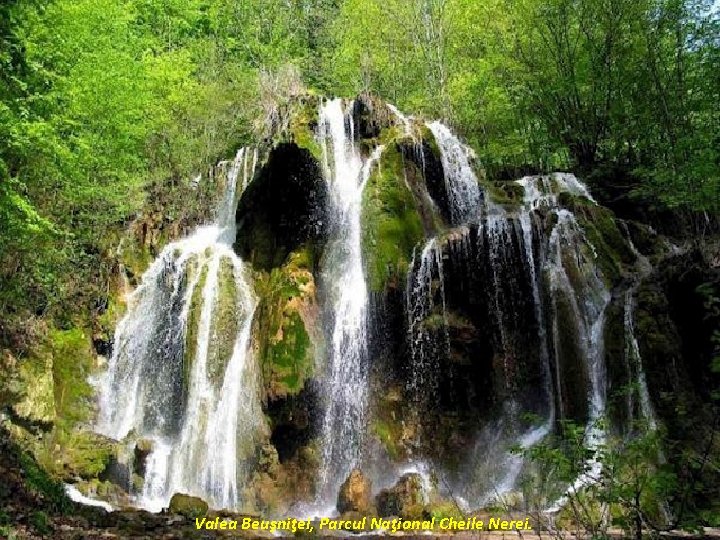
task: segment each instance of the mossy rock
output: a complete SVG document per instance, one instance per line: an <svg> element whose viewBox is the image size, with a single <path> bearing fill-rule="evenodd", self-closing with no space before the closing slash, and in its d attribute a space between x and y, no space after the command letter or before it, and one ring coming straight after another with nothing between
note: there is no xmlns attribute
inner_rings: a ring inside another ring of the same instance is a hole
<svg viewBox="0 0 720 540"><path fill-rule="evenodd" d="M55 420L56 412L53 372L53 357L45 347L20 362L17 371L17 375L12 381L22 399L13 406L18 415L31 421L46 423L51 423Z"/></svg>
<svg viewBox="0 0 720 540"><path fill-rule="evenodd" d="M351 112L356 130L356 136L360 139L378 139L383 131L397 127L395 115L391 112L386 103L374 96L368 93L363 93L356 98L353 102L353 108Z"/></svg>
<svg viewBox="0 0 720 540"><path fill-rule="evenodd" d="M555 344L556 360L560 374L560 383L559 394L561 414L566 418L581 423L587 422L588 414L587 393L590 386L590 382L578 337L576 322L576 314L572 307L571 301L565 293L558 291L555 298L556 319L558 327L558 338Z"/></svg>
<svg viewBox="0 0 720 540"><path fill-rule="evenodd" d="M379 515L384 517L391 516L398 516L404 519L421 519L423 515L423 507L424 501L423 484L421 476L415 473L405 474L392 488L381 490L376 498L376 505Z"/></svg>
<svg viewBox="0 0 720 540"><path fill-rule="evenodd" d="M423 227L415 200L405 181L404 162L402 154L396 145L392 145L383 152L378 166L371 175L364 190L362 208L362 244L369 287L374 292L381 292L392 282L398 282L404 279L412 257L413 250L424 238Z"/></svg>
<svg viewBox="0 0 720 540"><path fill-rule="evenodd" d="M67 478L79 477L85 479L95 478L106 470L112 459L118 451L116 442L100 435L86 431L79 431L74 433L66 440L62 442L62 448L60 452L55 454L54 462L62 467L63 476Z"/></svg>
<svg viewBox="0 0 720 540"><path fill-rule="evenodd" d="M397 383L386 386L384 379L374 392L377 397L370 429L372 434L385 451L389 459L397 464L411 457L411 447L414 442L417 428L417 421L413 418L408 418L406 409L408 404L401 385Z"/></svg>
<svg viewBox="0 0 720 540"><path fill-rule="evenodd" d="M559 195L560 204L573 212L584 231L587 239L593 246L597 256L598 264L609 287L618 284L625 273L634 266L637 259L625 237L618 227L618 221L612 211L606 208L595 204L585 198L564 192Z"/></svg>
<svg viewBox="0 0 720 540"><path fill-rule="evenodd" d="M208 512L208 504L200 498L180 493L176 493L171 498L168 509L170 513L177 514L189 518L204 517Z"/></svg>
<svg viewBox="0 0 720 540"><path fill-rule="evenodd" d="M429 504L425 508L425 512L430 518L434 518L439 521L445 518L452 518L457 520L464 519L465 516L456 503L449 501L440 500Z"/></svg>
<svg viewBox="0 0 720 540"><path fill-rule="evenodd" d="M196 278L198 272L200 273L191 296L187 319L185 341L183 359L183 389L186 394L188 392L192 370L195 359L197 345L198 335L203 299L203 290L207 279L208 271L207 265L201 263L198 257L194 257L188 264L188 271L186 275L186 282L185 286L189 286Z"/></svg>
<svg viewBox="0 0 720 540"><path fill-rule="evenodd" d="M308 324L313 325L317 314L314 277L309 268L313 259L310 248L306 248L291 254L284 266L259 275L257 282L257 288L261 299L257 310L255 332L260 351L259 357L261 362L266 395L270 400L298 394L303 390L306 380L312 376L314 369L314 357L316 333L312 327L308 329Z"/></svg>
<svg viewBox="0 0 720 540"><path fill-rule="evenodd" d="M293 104L290 117L289 129L291 136L291 141L295 143L298 147L308 150L318 162L322 162L323 156L323 151L316 137L316 132L318 121L318 113L319 99L312 97L308 97L301 100L296 100Z"/></svg>
<svg viewBox="0 0 720 540"><path fill-rule="evenodd" d="M237 283L233 265L229 258L223 257L221 261L218 273L218 296L216 300L215 310L211 325L211 344L207 363L208 376L217 389L221 388L227 366L232 357L239 328L239 323L247 314L239 312Z"/></svg>

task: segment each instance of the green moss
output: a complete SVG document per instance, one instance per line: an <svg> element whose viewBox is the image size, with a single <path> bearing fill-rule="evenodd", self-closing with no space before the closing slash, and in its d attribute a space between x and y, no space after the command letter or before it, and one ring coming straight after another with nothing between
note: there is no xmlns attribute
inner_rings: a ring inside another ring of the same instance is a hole
<svg viewBox="0 0 720 540"><path fill-rule="evenodd" d="M427 510L431 518L434 518L439 521L445 518L452 518L458 520L464 519L464 516L457 504L449 501L442 501L428 505Z"/></svg>
<svg viewBox="0 0 720 540"><path fill-rule="evenodd" d="M401 453L398 447L398 442L400 435L394 427L388 422L376 418L372 426L373 431L385 449L391 460L396 460L401 457Z"/></svg>
<svg viewBox="0 0 720 540"><path fill-rule="evenodd" d="M238 321L242 314L238 313L237 304L237 288L232 263L228 258L222 258L218 275L218 297L212 321L211 332L212 339L210 345L207 370L210 380L214 382L218 388L222 385L223 377L227 366L232 356L238 329Z"/></svg>
<svg viewBox="0 0 720 540"><path fill-rule="evenodd" d="M295 102L291 108L289 130L293 141L296 145L309 151L312 155L319 163L323 163L323 151L315 136L315 128L317 124L318 114L318 104L317 99L310 99Z"/></svg>
<svg viewBox="0 0 720 540"><path fill-rule="evenodd" d="M413 195L405 183L402 156L396 145L392 146L383 153L379 166L369 179L363 195L362 222L363 231L362 239L368 280L371 290L375 292L382 291L392 279L402 279L406 273L414 248L425 236Z"/></svg>
<svg viewBox="0 0 720 540"><path fill-rule="evenodd" d="M65 331L57 330L51 332L49 346L53 361L52 370L55 408L58 421L66 426L89 420L92 410L90 401L93 395L93 390L87 379L91 372L94 358L91 341L82 329L72 329Z"/></svg>
<svg viewBox="0 0 720 540"><path fill-rule="evenodd" d="M598 263L607 283L611 287L619 282L626 268L636 263L636 257L617 225L617 219L611 210L595 204L582 197L578 197L567 193L561 193L559 197L562 205L572 210L585 233L587 239L593 246L597 255Z"/></svg>
<svg viewBox="0 0 720 540"><path fill-rule="evenodd" d="M484 178L482 174L477 174L481 187L492 202L510 209L516 208L522 203L524 195L523 187L513 182L494 182Z"/></svg>
<svg viewBox="0 0 720 540"><path fill-rule="evenodd" d="M202 292L207 278L208 270L207 266L203 266L202 269L198 269L199 262L195 259L188 266L189 270L186 277L188 286L194 280L194 276L196 272L200 271L201 273L193 291L190 301L190 307L188 312L185 341L183 360L183 387L186 391L189 384L191 371L195 358L197 340L203 300Z"/></svg>
<svg viewBox="0 0 720 540"><path fill-rule="evenodd" d="M430 315L420 323L426 330L433 331L438 331L444 328L446 323L444 314L439 313L435 313Z"/></svg>
<svg viewBox="0 0 720 540"><path fill-rule="evenodd" d="M401 126L395 125L381 129L380 136L376 139L367 140L368 143L374 143L388 145L392 143L406 138L404 130Z"/></svg>
<svg viewBox="0 0 720 540"><path fill-rule="evenodd" d="M280 397L297 394L304 388L305 382L313 373L314 361L314 346L303 315L312 310L315 289L313 277L308 268L313 260L312 252L308 247L290 255L284 266L259 275L256 284L261 299L258 308L256 332L260 349L260 354L267 393L272 397Z"/></svg>

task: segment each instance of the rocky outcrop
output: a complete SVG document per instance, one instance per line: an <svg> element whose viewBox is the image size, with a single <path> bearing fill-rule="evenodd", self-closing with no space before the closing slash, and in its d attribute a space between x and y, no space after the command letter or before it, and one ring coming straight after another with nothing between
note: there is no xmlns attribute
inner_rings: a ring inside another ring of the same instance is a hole
<svg viewBox="0 0 720 540"><path fill-rule="evenodd" d="M410 473L405 475L391 488L381 490L376 498L376 505L379 516L396 516L406 519L422 519L425 501L425 497L422 478L419 474Z"/></svg>
<svg viewBox="0 0 720 540"><path fill-rule="evenodd" d="M349 512L357 512L363 514L369 513L371 506L371 483L363 474L359 469L353 469L345 481L341 486L338 494L337 507L338 511L342 513Z"/></svg>
<svg viewBox="0 0 720 540"><path fill-rule="evenodd" d="M200 498L180 493L175 493L171 499L168 508L169 512L191 518L201 517L207 514L208 510L208 504Z"/></svg>

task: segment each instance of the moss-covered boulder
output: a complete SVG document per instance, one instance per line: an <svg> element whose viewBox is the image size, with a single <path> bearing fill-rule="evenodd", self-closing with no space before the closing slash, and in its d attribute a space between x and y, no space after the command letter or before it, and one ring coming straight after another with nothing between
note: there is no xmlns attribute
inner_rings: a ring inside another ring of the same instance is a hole
<svg viewBox="0 0 720 540"><path fill-rule="evenodd" d="M340 487L337 502L337 508L340 513L351 512L358 512L362 514L370 511L371 507L371 497L372 489L370 480L358 469L353 469L347 478Z"/></svg>
<svg viewBox="0 0 720 540"><path fill-rule="evenodd" d="M376 504L379 515L384 516L398 516L404 519L418 519L422 518L425 500L422 477L419 474L412 473L404 475L392 488L381 490L376 498Z"/></svg>
<svg viewBox="0 0 720 540"><path fill-rule="evenodd" d="M200 498L180 493L176 493L172 497L169 504L168 511L174 514L178 514L189 518L193 518L205 516L208 512L208 504Z"/></svg>

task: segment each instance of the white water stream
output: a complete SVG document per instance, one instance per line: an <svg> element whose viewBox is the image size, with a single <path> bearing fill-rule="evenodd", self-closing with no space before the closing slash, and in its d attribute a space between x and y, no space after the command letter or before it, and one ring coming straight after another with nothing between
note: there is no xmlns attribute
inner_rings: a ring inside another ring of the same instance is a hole
<svg viewBox="0 0 720 540"><path fill-rule="evenodd" d="M322 461L320 475L320 499L328 501L336 496L337 488L353 468L359 465L362 454L367 421L368 389L367 328L368 292L364 274L361 247L361 210L363 189L383 150L382 146L377 147L369 159L363 159L354 141L354 128L352 116L345 111L352 111L352 105L345 109L342 100L336 98L321 105L318 137L323 149L325 172L330 194L330 235L322 263L324 283L331 326L325 388L325 411L322 423Z"/></svg>
<svg viewBox="0 0 720 540"><path fill-rule="evenodd" d="M225 164L227 181L214 224L197 228L190 236L167 245L143 276L141 284L129 297L127 312L116 329L113 354L106 375L99 380L100 409L97 430L118 440L136 441L144 438L153 449L147 459L144 485L139 504L156 511L167 505L171 496L177 492L200 496L218 508L238 508L241 503L240 493L246 473L243 462L252 458L254 434L263 427L264 420L259 401L256 366L250 349L250 331L256 300L247 270L232 248L235 237L235 211L239 191L245 187L253 176L258 154L242 149L232 163Z"/></svg>

